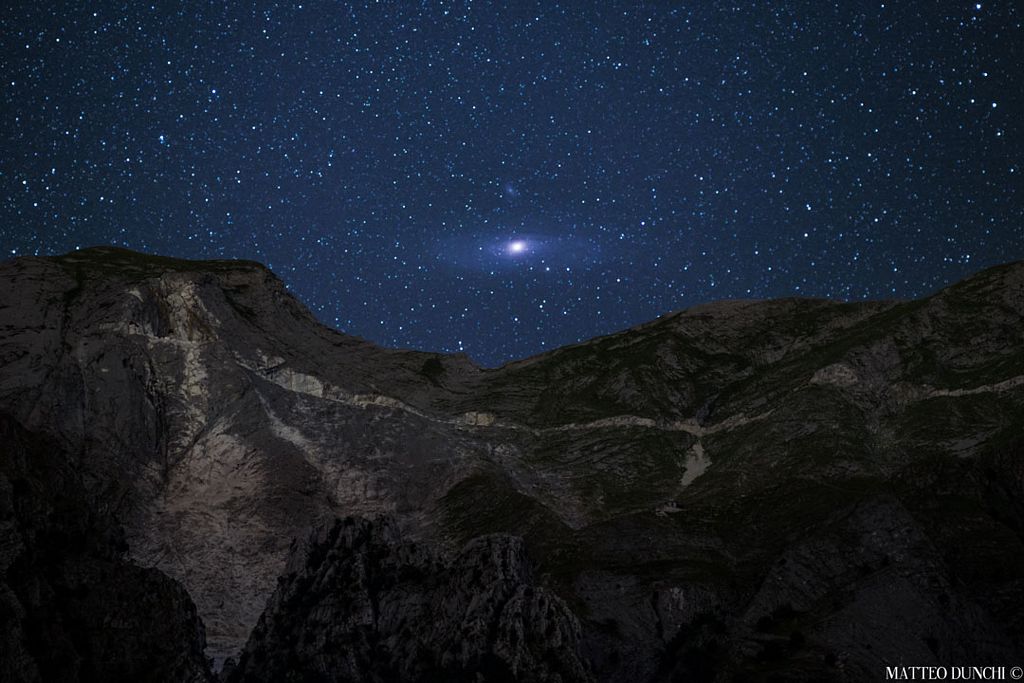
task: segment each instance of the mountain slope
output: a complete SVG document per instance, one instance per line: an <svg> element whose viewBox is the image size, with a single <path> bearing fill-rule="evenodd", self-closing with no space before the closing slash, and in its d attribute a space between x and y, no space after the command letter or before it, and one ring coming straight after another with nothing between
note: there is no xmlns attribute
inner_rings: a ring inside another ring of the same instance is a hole
<svg viewBox="0 0 1024 683"><path fill-rule="evenodd" d="M991 269L921 301L847 304L801 299L713 304L670 315L642 326L491 370L478 369L465 357L387 350L321 327L265 267L245 262L186 262L102 247L47 259L22 258L0 266L0 408L70 453L89 493L116 503L134 562L163 571L186 586L205 624L211 657L237 656L283 572L291 541L325 518L389 514L402 533L454 551L478 535L507 532L522 536L544 583L563 598L581 622L581 649L599 680L668 680L675 676L874 678L886 663L1012 661L1024 639L1024 480L1019 449L1024 428L1024 263Z"/></svg>

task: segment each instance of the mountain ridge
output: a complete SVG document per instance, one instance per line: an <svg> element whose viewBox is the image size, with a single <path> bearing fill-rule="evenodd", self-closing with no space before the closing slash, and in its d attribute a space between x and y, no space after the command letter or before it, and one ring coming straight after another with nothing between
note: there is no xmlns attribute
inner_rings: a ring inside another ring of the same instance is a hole
<svg viewBox="0 0 1024 683"><path fill-rule="evenodd" d="M882 303L901 303L907 299L875 299L848 301L812 296L790 296L773 298L730 298L713 300L666 312L652 319L625 328L519 358L508 360L498 366L484 366L473 361L469 355L463 352L445 352L425 351L409 348L394 348L381 345L349 332L345 332L321 322L325 328L385 349L431 353L453 357L464 356L483 371L498 369L511 364L531 362L539 357L605 338L637 330L688 312L696 313L706 309L725 306L755 304L767 301L796 301L825 302L837 304ZM77 249L60 255L42 256L17 256L0 261L1 266L23 259L37 258L63 260L72 259L76 256L98 256L102 258L119 256L144 262L154 269L165 268L202 270L204 265L215 268L232 268L265 270L283 282L270 268L258 261L246 259L222 258L198 260L150 254L112 245L96 245ZM969 277L977 276L989 270L1004 268L1021 262L1010 262L986 268ZM928 298L958 283L953 282L922 298Z"/></svg>

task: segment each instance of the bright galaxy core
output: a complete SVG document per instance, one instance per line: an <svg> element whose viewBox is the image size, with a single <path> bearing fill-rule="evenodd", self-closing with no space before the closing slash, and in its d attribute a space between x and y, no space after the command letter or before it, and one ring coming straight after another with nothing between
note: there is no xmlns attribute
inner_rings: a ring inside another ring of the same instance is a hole
<svg viewBox="0 0 1024 683"><path fill-rule="evenodd" d="M653 319L662 314L714 299L807 296L841 299L918 297L995 263L1023 258L1024 36L1019 2L653 2L481 2L230 3L14 2L0 15L0 189L0 248L4 257L59 253L102 243L186 258L248 258L267 263L324 323L383 345L465 353L490 366Z"/></svg>

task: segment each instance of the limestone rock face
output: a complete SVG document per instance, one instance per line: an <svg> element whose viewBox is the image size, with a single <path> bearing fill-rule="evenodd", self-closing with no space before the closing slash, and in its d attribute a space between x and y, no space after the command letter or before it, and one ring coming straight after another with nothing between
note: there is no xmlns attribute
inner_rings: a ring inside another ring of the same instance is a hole
<svg viewBox="0 0 1024 683"><path fill-rule="evenodd" d="M379 664L414 679L435 665L452 674L491 662L493 675L576 676L581 671L601 681L871 679L900 652L917 666L1023 660L1024 625L1024 263L992 268L919 301L843 303L804 299L719 302L664 316L645 325L493 369L478 368L466 357L384 349L323 327L260 264L228 261L190 262L102 248L0 263L0 409L27 434L51 444L91 512L124 529L125 562L150 580L184 587L202 621L214 670L231 657L245 676L259 676L254 650L280 654L291 624L313 642L357 642L360 660L331 655L336 676L371 676ZM458 587L461 551L499 539L505 555L519 542L534 567ZM445 592L481 594L465 608L482 612L448 614L409 652L399 622ZM322 598L334 625L320 625L317 609L284 602L299 594L299 576L329 583L334 571L353 576L349 612ZM335 548L336 560L314 562L291 544L350 516L388 520L303 546ZM348 558L365 556L378 547L381 576L414 566L432 579L395 578L398 593L366 582ZM168 620L186 640L187 604L167 597ZM12 556L21 541L4 541L0 556ZM467 650L451 650L455 631ZM324 669L311 654L302 666Z"/></svg>
<svg viewBox="0 0 1024 683"><path fill-rule="evenodd" d="M487 680L586 682L592 680L578 654L581 626L562 600L548 590L534 585L522 541L502 534L476 538L450 558L406 539L386 517L372 521L350 517L319 528L306 542L294 546L289 564L244 650L239 663L228 676L228 681L320 680L325 681L475 681L480 674Z"/></svg>

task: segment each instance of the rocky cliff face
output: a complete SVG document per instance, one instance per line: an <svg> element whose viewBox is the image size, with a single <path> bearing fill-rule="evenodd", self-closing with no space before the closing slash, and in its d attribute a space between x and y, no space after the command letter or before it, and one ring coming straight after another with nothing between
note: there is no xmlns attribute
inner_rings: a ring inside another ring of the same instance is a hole
<svg viewBox="0 0 1024 683"><path fill-rule="evenodd" d="M103 504L125 531L130 562L169 575L188 591L207 630L207 655L219 663L246 651L237 671L253 676L255 651L279 657L290 630L335 643L394 641L398 621L367 621L337 608L288 608L302 583L355 572L352 557L395 540L395 549L378 553L381 576L412 566L434 578L420 582L397 578L395 595L356 580L346 593L354 604L425 602L453 590L460 549L477 537L517 536L539 571L501 584L528 586L557 609L558 657L541 656L546 640L530 640L532 617L519 620L525 644L514 661L558 661L558 669L533 668L538 680L556 670L568 681L582 669L599 680L876 679L886 665L1019 661L1024 632L1024 474L1024 263L991 269L922 301L843 304L812 300L719 303L676 313L637 328L487 371L463 357L388 350L322 328L267 269L247 262L181 262L107 248L50 258L22 258L0 266L0 411L65 455L87 500ZM419 655L375 646L330 661L357 678L386 663L413 677L442 661L451 642L441 629ZM327 540L338 561L287 566L291 542L348 515L393 519L379 530ZM494 663L510 648L489 635L471 651ZM481 619L498 618L508 601L502 596ZM317 633L321 612L330 613L335 630ZM409 543L431 546L423 557L406 557Z"/></svg>
<svg viewBox="0 0 1024 683"><path fill-rule="evenodd" d="M592 680L578 654L579 623L563 601L546 589L534 585L522 541L502 534L477 538L449 559L441 556L424 545L405 540L389 520L344 519L318 529L305 543L295 545L286 571L242 654L240 664L231 670L228 681L279 681L287 679L333 681L384 681L413 680L476 681L479 674L492 681L580 682Z"/></svg>
<svg viewBox="0 0 1024 683"><path fill-rule="evenodd" d="M110 515L106 501L89 501L67 453L61 453L55 445L25 431L5 415L0 415L0 613L0 681L176 681L198 683L212 680L204 653L204 631L186 589L157 570L139 567L125 560L123 536Z"/></svg>

